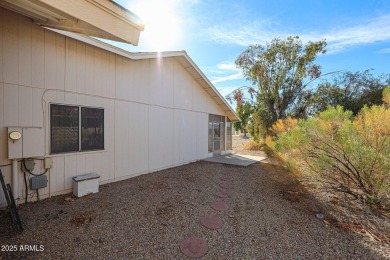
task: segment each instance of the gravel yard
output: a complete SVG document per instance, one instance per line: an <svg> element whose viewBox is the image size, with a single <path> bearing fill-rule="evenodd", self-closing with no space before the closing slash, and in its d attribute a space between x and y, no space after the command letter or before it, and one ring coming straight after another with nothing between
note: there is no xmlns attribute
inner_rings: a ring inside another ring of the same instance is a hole
<svg viewBox="0 0 390 260"><path fill-rule="evenodd" d="M389 255L389 247L358 234L342 230L317 219L315 214L323 210L321 204L311 197L295 199L294 194L297 185L283 167L262 163L257 163L246 167L242 167L203 162L198 162L137 177L123 181L100 186L100 192L77 199L65 200L69 195L59 196L38 202L20 206L20 214L25 224L25 232L18 234L11 232L9 217L0 211L0 244L2 248L6 245L44 245L44 252L0 252L0 258L4 259L17 257L26 258L102 259L184 259L188 258L180 251L180 242L190 236L196 236L207 241L208 251L202 259L386 259ZM201 225L200 220L203 216L211 214L217 216L225 222L220 229L212 230ZM229 190L232 197L221 199L214 194L225 189L219 186L227 178L234 183L234 188ZM230 208L225 211L216 211L209 206L218 199L228 203Z"/></svg>

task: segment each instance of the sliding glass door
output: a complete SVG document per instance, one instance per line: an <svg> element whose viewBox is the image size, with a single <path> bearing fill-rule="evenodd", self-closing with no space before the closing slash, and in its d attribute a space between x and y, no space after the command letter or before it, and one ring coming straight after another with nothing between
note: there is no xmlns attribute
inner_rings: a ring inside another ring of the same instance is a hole
<svg viewBox="0 0 390 260"><path fill-rule="evenodd" d="M226 123L226 150L232 150L232 130L233 126L232 123L229 118L227 118Z"/></svg>
<svg viewBox="0 0 390 260"><path fill-rule="evenodd" d="M223 116L210 114L209 116L208 133L208 151L213 153L217 155L221 154L222 153L220 152L225 150L225 117Z"/></svg>
<svg viewBox="0 0 390 260"><path fill-rule="evenodd" d="M208 131L208 151L209 153L213 152L213 115L211 114L209 114Z"/></svg>
<svg viewBox="0 0 390 260"><path fill-rule="evenodd" d="M213 144L214 142L213 151L215 153L220 153L221 151L221 126L220 117L222 116L214 115L213 126Z"/></svg>

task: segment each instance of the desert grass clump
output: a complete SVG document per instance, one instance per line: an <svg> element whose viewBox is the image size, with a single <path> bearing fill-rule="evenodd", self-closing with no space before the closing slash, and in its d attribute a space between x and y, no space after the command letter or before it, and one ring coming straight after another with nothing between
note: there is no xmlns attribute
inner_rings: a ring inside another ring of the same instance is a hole
<svg viewBox="0 0 390 260"><path fill-rule="evenodd" d="M274 123L270 129L271 132L275 134L289 133L290 132L298 125L298 120L289 116L290 117L288 117L284 119L279 119Z"/></svg>
<svg viewBox="0 0 390 260"><path fill-rule="evenodd" d="M340 105L336 107L329 107L317 117L301 120L292 131L279 134L274 148L283 154L283 157L302 167L303 171L314 177L322 186L347 195L352 198L382 207L390 207L390 109L383 106L364 107L355 119L350 111L344 111Z"/></svg>
<svg viewBox="0 0 390 260"><path fill-rule="evenodd" d="M258 142L257 142L253 140L250 140L244 145L243 150L260 151L263 149L263 145Z"/></svg>

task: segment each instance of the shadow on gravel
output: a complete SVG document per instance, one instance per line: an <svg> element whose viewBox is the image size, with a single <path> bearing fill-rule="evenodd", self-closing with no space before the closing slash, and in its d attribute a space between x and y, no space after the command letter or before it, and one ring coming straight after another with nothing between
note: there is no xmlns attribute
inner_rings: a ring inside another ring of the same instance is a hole
<svg viewBox="0 0 390 260"><path fill-rule="evenodd" d="M365 240L359 235L328 225L316 218L316 213L323 213L326 221L332 219L321 204L313 197L282 167L262 163L258 163L245 167L241 167L204 162L198 162L136 177L121 181L100 186L100 192L83 197L69 199L69 195L58 196L35 203L20 206L20 214L26 226L24 233L13 233L8 215L0 214L0 245L44 245L44 251L34 251L0 252L0 259L31 258L54 259L186 259L179 249L180 241L190 236L195 236L207 240L209 251L202 259L372 259L385 258L373 250L378 244ZM231 197L222 199L229 204L229 211L214 211L210 205L218 199L215 195L221 188L220 183L227 178L235 183L231 192ZM212 214L223 220L223 226L217 230L211 230L201 226L200 218Z"/></svg>
<svg viewBox="0 0 390 260"><path fill-rule="evenodd" d="M390 258L390 244L382 241L381 242L380 235L376 236L369 231L366 231L362 228L353 228L362 226L354 221L352 214L356 214L354 205L344 205L337 208L332 205L321 202L314 196L313 191L308 190L298 179L296 176L283 166L267 163L262 163L261 167L267 171L274 183L273 187L279 191L283 199L290 202L291 207L306 213L313 218L316 218L325 227L330 227L338 229L338 232L356 236L354 237L355 242L363 247L368 249L367 253L370 259L382 259L383 257ZM381 232L385 234L389 227L388 219L382 219L380 225L386 222L387 227L382 227L383 229L387 228L387 230ZM344 224L340 217L341 214L347 214L349 218ZM290 223L298 225L303 223L298 220L291 220ZM333 197L333 202L339 205L343 203L334 201L337 197ZM369 244L363 242L368 240ZM363 221L362 219L356 220L355 221ZM338 215L336 217L333 213ZM371 215L370 215L370 217L376 217ZM379 230L377 233L381 233ZM346 222L351 222L351 224Z"/></svg>

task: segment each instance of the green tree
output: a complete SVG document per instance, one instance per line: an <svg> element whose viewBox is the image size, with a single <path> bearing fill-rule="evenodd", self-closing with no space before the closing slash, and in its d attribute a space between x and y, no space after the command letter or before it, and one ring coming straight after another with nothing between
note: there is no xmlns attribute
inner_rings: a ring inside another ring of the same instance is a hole
<svg viewBox="0 0 390 260"><path fill-rule="evenodd" d="M310 108L311 114L317 114L327 109L327 105L335 106L339 105L350 111L355 115L362 109L364 105L370 106L383 104L382 93L384 89L390 82L390 74L382 74L378 76L374 76L369 70L362 72L346 72L335 75L330 79L326 80L319 85L314 94L313 92Z"/></svg>
<svg viewBox="0 0 390 260"><path fill-rule="evenodd" d="M251 103L247 101L245 101L241 103L240 106L237 106L237 111L236 111L241 120L241 122L234 122L233 124L236 131L240 130L244 132L244 136L246 136L247 132L247 127L250 120L251 116L253 112Z"/></svg>
<svg viewBox="0 0 390 260"><path fill-rule="evenodd" d="M260 45L251 45L237 58L236 63L237 67L241 69L246 79L252 83L253 87L248 88L248 92L254 100L254 113L257 114L259 126L263 135L268 132L273 123L288 116L297 117L301 117L305 116L306 107L308 103L303 101L310 99L311 92L305 88L308 84L321 76L321 71L320 66L313 63L317 56L325 53L326 42L323 40L316 42L310 42L304 46L298 36L292 37L291 36L285 39L276 38L264 46Z"/></svg>

